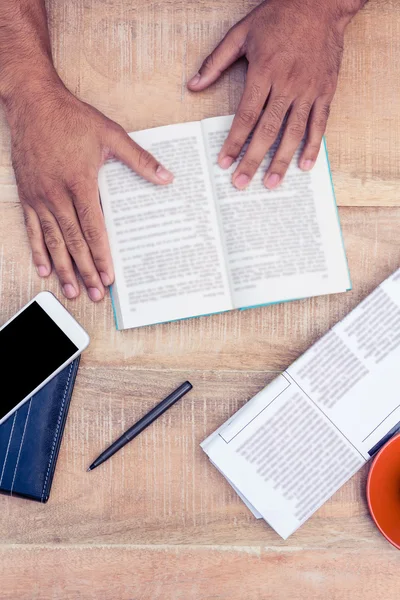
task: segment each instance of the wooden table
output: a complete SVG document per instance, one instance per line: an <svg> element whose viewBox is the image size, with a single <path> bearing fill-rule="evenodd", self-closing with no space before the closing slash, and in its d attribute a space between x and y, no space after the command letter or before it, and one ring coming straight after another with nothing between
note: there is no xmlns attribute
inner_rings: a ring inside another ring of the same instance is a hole
<svg viewBox="0 0 400 600"><path fill-rule="evenodd" d="M366 469L353 479L286 543L264 524L256 521L204 456L198 443L334 324L400 264L400 113L399 106L400 4L394 0L372 0L349 28L341 78L327 135L341 219L354 288L351 293L123 332L116 333L109 299L95 306L85 296L67 305L92 336L92 343L83 358L49 504L43 505L0 496L0 599L202 600L209 599L256 600L274 599L389 600L399 597L400 554L381 537L369 517L365 497ZM196 96L187 92L185 82L229 26L244 15L256 0L184 0L157 2L126 0L50 0L48 4L55 60L62 78L79 96L131 130L234 112L245 80L243 66L234 67L213 89ZM11 168L7 125L0 116L0 319L2 323L35 294L46 287L62 297L56 280L41 282L33 270ZM125 428L186 377L194 383L194 391L103 468L89 475L85 471L92 458Z"/></svg>

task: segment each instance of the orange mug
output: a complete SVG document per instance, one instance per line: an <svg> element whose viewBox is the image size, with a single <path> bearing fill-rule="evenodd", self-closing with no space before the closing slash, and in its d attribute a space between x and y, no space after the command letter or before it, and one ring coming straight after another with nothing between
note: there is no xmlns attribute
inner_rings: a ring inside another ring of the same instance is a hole
<svg viewBox="0 0 400 600"><path fill-rule="evenodd" d="M367 484L367 499L370 512L377 526L386 539L398 549L400 549L400 433L391 439L378 453L373 462L369 474Z"/></svg>

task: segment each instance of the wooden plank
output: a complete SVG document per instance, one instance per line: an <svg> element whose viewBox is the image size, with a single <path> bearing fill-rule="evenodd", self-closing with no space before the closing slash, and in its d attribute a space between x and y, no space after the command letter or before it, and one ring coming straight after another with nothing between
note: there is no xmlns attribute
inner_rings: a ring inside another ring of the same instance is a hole
<svg viewBox="0 0 400 600"><path fill-rule="evenodd" d="M274 552L258 547L233 548L170 547L149 548L131 547L122 548L108 546L90 548L84 547L39 548L33 553L30 547L0 549L0 561L2 572L1 598L17 598L21 600L52 600L60 598L116 600L215 600L223 598L234 600L285 600L290 597L299 600L320 600L324 598L339 600L398 600L398 575L400 554L390 547L376 555L373 551L347 552L331 550L323 554L317 549L307 552Z"/></svg>
<svg viewBox="0 0 400 600"><path fill-rule="evenodd" d="M342 548L357 548L384 547L384 542L369 518L365 498L366 470L362 471L334 496L316 515L285 543L262 521L257 521L209 461L198 444L274 377L273 373L218 371L139 370L126 367L87 367L84 360L79 374L50 501L46 506L8 497L0 497L0 517L1 543L31 543L35 544L60 543L177 544L201 544L262 545L299 548L328 547L336 543ZM90 474L85 471L97 454L187 377L195 387L187 396L140 436L104 465Z"/></svg>
<svg viewBox="0 0 400 600"><path fill-rule="evenodd" d="M233 23L243 16L259 0L251 0L244 5L240 0L203 2L197 0L133 3L129 0L83 1L52 0L48 3L55 61L61 76L73 92L131 130L235 112L243 89L245 64L234 67L211 89L199 95L188 93L184 83ZM394 0L370 2L348 28L339 87L333 106L327 137L339 206L399 206L398 186L400 171L400 116L397 99L399 76L396 58L400 52L400 7ZM8 133L3 116L0 120L0 201L16 202L17 198L11 166Z"/></svg>
<svg viewBox="0 0 400 600"><path fill-rule="evenodd" d="M79 300L64 303L88 331L93 340L85 356L86 365L129 365L134 368L223 369L260 370L280 370L285 368L314 341L345 315L364 297L400 265L400 208L375 209L341 208L340 214L353 284L353 292L266 307L242 312L236 311L225 314L121 332L115 330L109 298L97 306L87 300L84 293ZM0 252L0 319L2 323L41 289L49 289L62 298L55 276L46 281L40 281L31 265L21 213L17 205L5 204L2 209L2 217L0 224Z"/></svg>

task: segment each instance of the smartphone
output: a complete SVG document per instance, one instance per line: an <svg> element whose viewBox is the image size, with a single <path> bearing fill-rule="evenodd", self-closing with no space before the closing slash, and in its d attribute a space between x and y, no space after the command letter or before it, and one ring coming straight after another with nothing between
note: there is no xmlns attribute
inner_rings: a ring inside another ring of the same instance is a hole
<svg viewBox="0 0 400 600"><path fill-rule="evenodd" d="M89 345L89 336L72 316L50 292L42 292L17 313L13 318L0 328L0 425L49 381L77 357Z"/></svg>

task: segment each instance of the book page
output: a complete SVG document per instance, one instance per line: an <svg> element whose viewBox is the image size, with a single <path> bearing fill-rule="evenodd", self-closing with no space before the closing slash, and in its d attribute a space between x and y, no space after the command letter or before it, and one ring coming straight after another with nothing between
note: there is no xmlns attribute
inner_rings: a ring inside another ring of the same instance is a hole
<svg viewBox="0 0 400 600"><path fill-rule="evenodd" d="M261 519L262 515L255 509L247 499L234 485L228 478L227 480L228 482L242 501L252 513L256 519ZM214 467L219 471L218 466L214 463L212 463ZM221 471L219 472L223 475Z"/></svg>
<svg viewBox="0 0 400 600"><path fill-rule="evenodd" d="M287 537L309 517L369 459L389 433L398 429L400 420L400 399L398 391L398 370L400 362L400 273L399 269L287 369L284 373L253 398L201 445L211 460L246 501L283 537Z"/></svg>
<svg viewBox="0 0 400 600"><path fill-rule="evenodd" d="M229 131L233 117L220 117L204 120L202 124L213 181L229 272L234 304L238 308L323 294L347 291L351 286L325 148L322 148L314 169L310 172L302 172L297 166L300 149L297 153L282 185L275 191L266 190L262 180L276 148L276 144L263 162L249 187L243 191L236 190L231 183L231 177L237 163L225 172L217 166L217 156Z"/></svg>
<svg viewBox="0 0 400 600"><path fill-rule="evenodd" d="M400 422L400 397L398 387L398 373L400 362L400 269L383 283L348 315L292 365L287 370L288 375L299 385L307 396L321 409L346 437L365 457L369 458L371 449L396 425Z"/></svg>
<svg viewBox="0 0 400 600"><path fill-rule="evenodd" d="M174 182L167 186L157 186L145 181L117 160L108 163L100 170L99 183L100 191L116 276L113 295L119 328L134 327L223 311L233 308L207 162L199 123L186 123L137 132L130 135L136 142L156 156L175 176Z"/></svg>
<svg viewBox="0 0 400 600"><path fill-rule="evenodd" d="M276 379L252 399L231 420L203 442L202 447L211 460L246 501L285 539L305 521L365 463L364 458L294 382L284 374Z"/></svg>

